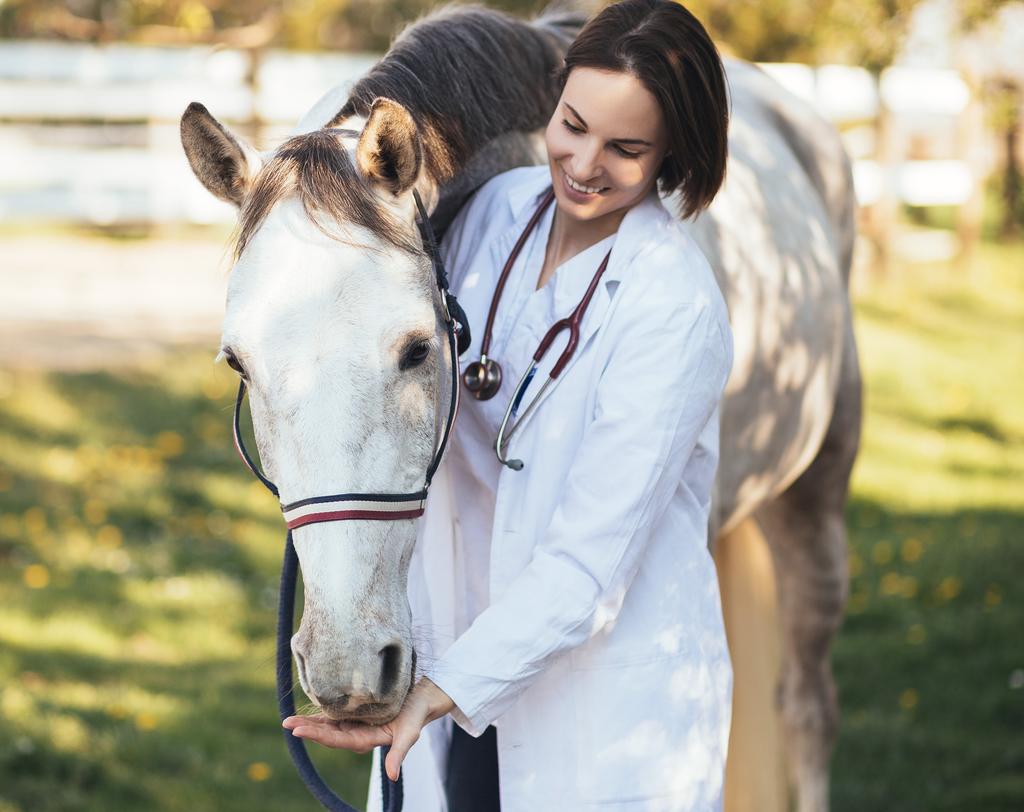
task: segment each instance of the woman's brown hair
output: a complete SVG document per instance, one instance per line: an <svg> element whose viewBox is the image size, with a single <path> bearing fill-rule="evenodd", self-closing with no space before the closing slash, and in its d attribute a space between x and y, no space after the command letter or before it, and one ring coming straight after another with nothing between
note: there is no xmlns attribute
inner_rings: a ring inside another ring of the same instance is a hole
<svg viewBox="0 0 1024 812"><path fill-rule="evenodd" d="M577 66L633 74L659 101L669 134L669 148L658 177L663 194L679 190L682 195L682 216L687 219L709 206L725 178L729 108L724 70L718 51L702 24L687 10L672 0L623 0L607 7L589 21L569 48L559 77L563 88L570 72Z"/></svg>

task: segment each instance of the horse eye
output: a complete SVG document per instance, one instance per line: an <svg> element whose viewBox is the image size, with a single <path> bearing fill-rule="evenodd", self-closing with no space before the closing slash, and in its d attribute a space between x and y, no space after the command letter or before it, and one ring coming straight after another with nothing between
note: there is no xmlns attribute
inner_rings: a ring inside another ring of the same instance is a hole
<svg viewBox="0 0 1024 812"><path fill-rule="evenodd" d="M405 354L401 360L398 368L403 371L421 365L429 355L430 347L429 342L421 341L414 344Z"/></svg>
<svg viewBox="0 0 1024 812"><path fill-rule="evenodd" d="M244 369L232 351L228 350L224 350L225 359L229 367L242 377L245 378L246 376Z"/></svg>

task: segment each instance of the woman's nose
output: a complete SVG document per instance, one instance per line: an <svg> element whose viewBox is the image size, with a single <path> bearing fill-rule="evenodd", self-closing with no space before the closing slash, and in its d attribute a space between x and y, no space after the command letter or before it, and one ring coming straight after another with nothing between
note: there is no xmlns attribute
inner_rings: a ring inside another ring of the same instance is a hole
<svg viewBox="0 0 1024 812"><path fill-rule="evenodd" d="M574 180L578 182L585 182L598 176L601 172L600 161L600 145L594 141L582 146L576 151L570 164Z"/></svg>

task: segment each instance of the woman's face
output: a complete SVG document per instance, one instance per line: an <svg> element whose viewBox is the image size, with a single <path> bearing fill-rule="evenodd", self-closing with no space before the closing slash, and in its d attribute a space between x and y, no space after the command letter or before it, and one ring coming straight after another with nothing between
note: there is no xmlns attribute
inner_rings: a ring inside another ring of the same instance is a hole
<svg viewBox="0 0 1024 812"><path fill-rule="evenodd" d="M654 186L667 149L668 135L661 108L655 97L632 74L580 67L571 70L558 105L545 131L545 137L553 186L560 212L576 220L590 221L639 202Z"/></svg>

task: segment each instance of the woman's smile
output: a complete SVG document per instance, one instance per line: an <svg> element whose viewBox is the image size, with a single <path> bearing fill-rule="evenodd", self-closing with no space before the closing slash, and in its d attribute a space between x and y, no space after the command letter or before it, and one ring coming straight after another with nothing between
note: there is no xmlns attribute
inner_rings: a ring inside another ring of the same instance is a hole
<svg viewBox="0 0 1024 812"><path fill-rule="evenodd" d="M566 195L576 201L582 203L588 202L594 197L606 193L612 187L606 186L594 186L584 184L576 180L564 169L561 169Z"/></svg>

